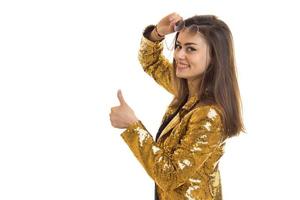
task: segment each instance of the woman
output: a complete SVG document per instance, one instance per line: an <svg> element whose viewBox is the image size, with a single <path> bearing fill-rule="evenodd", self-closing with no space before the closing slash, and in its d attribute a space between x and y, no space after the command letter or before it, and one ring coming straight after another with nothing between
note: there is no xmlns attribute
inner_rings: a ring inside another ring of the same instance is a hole
<svg viewBox="0 0 300 200"><path fill-rule="evenodd" d="M227 25L215 16L209 15L192 17L183 21L179 14L173 13L163 18L156 26L148 26L144 32L139 53L139 59L145 72L149 74L159 84L175 96L163 118L162 124L156 136L156 141L135 115L133 111L124 100L121 91L118 91L120 106L112 108L110 115L111 123L114 128L127 128L121 135L139 161L155 182L155 199L164 200L179 200L183 199L206 200L218 200L222 199L220 175L218 168L218 163L223 153L227 138L238 135L244 129L241 114L241 103L236 73L231 33ZM174 57L172 65L162 54L162 41L166 35L176 31Z"/></svg>

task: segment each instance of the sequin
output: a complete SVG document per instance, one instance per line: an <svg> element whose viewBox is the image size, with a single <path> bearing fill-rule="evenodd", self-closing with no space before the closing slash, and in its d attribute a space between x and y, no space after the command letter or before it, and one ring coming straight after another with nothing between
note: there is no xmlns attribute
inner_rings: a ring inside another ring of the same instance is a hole
<svg viewBox="0 0 300 200"><path fill-rule="evenodd" d="M190 186L186 192L185 196L186 196L188 200L197 200L195 199L197 198L193 197L192 192L193 191L200 188L199 186Z"/></svg>
<svg viewBox="0 0 300 200"><path fill-rule="evenodd" d="M193 183L200 183L201 181L202 180L196 179L194 179L190 178L189 181Z"/></svg>
<svg viewBox="0 0 300 200"><path fill-rule="evenodd" d="M165 163L163 166L163 170L165 171L171 167L168 163Z"/></svg>
<svg viewBox="0 0 300 200"><path fill-rule="evenodd" d="M163 157L159 157L158 162L161 162Z"/></svg>
<svg viewBox="0 0 300 200"><path fill-rule="evenodd" d="M208 115L208 116L210 119L214 119L217 115L216 111L214 109L210 109Z"/></svg>
<svg viewBox="0 0 300 200"><path fill-rule="evenodd" d="M152 148L153 153L155 154L161 149L157 147L158 146L153 145Z"/></svg>
<svg viewBox="0 0 300 200"><path fill-rule="evenodd" d="M191 162L189 160L185 159L185 160L180 161L179 160L178 165L181 170L185 168L186 166L190 166Z"/></svg>
<svg viewBox="0 0 300 200"><path fill-rule="evenodd" d="M191 150L191 152L198 152L202 150L201 148L196 146L197 147L193 147Z"/></svg>
<svg viewBox="0 0 300 200"><path fill-rule="evenodd" d="M149 136L147 132L146 130L145 132L145 130L138 127L137 130L137 131L139 135L139 143L142 148L144 142L147 138Z"/></svg>
<svg viewBox="0 0 300 200"><path fill-rule="evenodd" d="M209 131L210 131L211 123L210 122L205 122L207 123L203 126Z"/></svg>

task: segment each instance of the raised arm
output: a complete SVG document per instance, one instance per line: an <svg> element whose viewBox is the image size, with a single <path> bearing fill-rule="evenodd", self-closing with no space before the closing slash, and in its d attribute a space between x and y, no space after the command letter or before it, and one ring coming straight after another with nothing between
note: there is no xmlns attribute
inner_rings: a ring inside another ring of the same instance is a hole
<svg viewBox="0 0 300 200"><path fill-rule="evenodd" d="M145 29L145 30L144 34L141 40L139 52L138 56L140 63L142 66L144 71L154 79L157 83L163 87L172 94L176 93L175 92L174 85L174 77L173 66L172 65L167 58L166 59L162 53L163 49L163 45L161 41L154 42L149 39L151 31L154 29L154 26L150 26Z"/></svg>
<svg viewBox="0 0 300 200"><path fill-rule="evenodd" d="M162 18L156 26L152 25L148 26L145 30L141 41L139 53L138 57L141 64L145 72L151 76L157 83L163 87L172 94L175 94L175 82L174 84L175 73L173 69L173 65L169 61L169 60L164 57L162 53L163 49L163 45L161 41L164 39L165 35L167 35L174 32L175 23L183 19L182 17L176 13L172 13Z"/></svg>

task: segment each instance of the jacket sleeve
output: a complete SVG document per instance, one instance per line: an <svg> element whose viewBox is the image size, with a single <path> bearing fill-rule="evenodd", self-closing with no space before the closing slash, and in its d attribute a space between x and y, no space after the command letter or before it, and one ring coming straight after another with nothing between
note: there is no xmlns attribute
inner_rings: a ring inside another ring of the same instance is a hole
<svg viewBox="0 0 300 200"><path fill-rule="evenodd" d="M140 121L129 126L121 135L131 150L150 176L164 191L173 190L181 185L194 174L197 169L202 167L203 164L217 147L223 143L222 131L220 115L216 111L216 110L209 106L202 107L204 108L199 107L194 110L188 122L186 132L178 144L176 148L170 151L165 147L158 145Z"/></svg>
<svg viewBox="0 0 300 200"><path fill-rule="evenodd" d="M152 30L154 26L148 26L145 30L143 36L141 40L139 52L138 56L140 64L142 65L144 71L154 79L157 83L163 87L172 94L174 94L174 88L173 79L174 77L173 66L169 61L168 59L164 57L162 53L163 49L163 45L162 42L153 42L146 38L148 34L149 36L149 32L152 31Z"/></svg>

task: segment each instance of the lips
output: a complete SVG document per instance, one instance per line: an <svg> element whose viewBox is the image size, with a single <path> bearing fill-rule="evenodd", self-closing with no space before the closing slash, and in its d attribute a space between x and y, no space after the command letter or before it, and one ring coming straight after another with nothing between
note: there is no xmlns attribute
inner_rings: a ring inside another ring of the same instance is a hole
<svg viewBox="0 0 300 200"><path fill-rule="evenodd" d="M184 63L177 63L177 68L180 69L185 69L189 68L189 65Z"/></svg>

